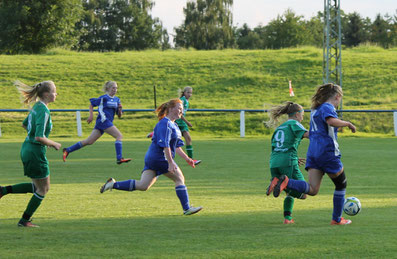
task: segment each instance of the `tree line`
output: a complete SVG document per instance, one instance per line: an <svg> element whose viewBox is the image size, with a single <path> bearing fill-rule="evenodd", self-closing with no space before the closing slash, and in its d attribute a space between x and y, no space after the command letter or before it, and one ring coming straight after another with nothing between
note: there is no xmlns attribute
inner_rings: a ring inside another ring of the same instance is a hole
<svg viewBox="0 0 397 259"><path fill-rule="evenodd" d="M149 0L24 0L0 0L0 54L40 53L54 47L62 47L80 51L114 51L156 49L167 49L171 48L169 32L164 28L160 18L152 17L151 12L156 1ZM245 23L241 27L233 26L232 13L233 0L189 0L183 10L185 17L183 23L174 29L173 36L173 44L175 48L193 48L201 50L206 50L230 48L247 49L276 49L304 45L323 46L323 13L319 12L308 20L289 9L266 24L251 28ZM374 21L367 17L362 17L356 12L347 14L341 11L342 31L342 44L348 47L356 46L363 43L371 43L387 48L397 46L397 9L395 15L377 15Z"/></svg>

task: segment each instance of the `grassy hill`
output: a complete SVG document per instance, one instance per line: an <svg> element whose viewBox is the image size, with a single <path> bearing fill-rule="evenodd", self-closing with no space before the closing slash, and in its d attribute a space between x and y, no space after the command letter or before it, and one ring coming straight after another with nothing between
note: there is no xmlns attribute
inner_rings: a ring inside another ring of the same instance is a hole
<svg viewBox="0 0 397 259"><path fill-rule="evenodd" d="M194 94L191 100L191 108L236 109L259 109L288 100L295 101L310 109L310 98L314 92L315 86L322 83L322 50L312 47L292 48L294 49L269 50L179 51L171 50L163 52L159 51L126 52L120 53L83 53L60 50L54 50L42 55L20 55L14 56L0 55L0 108L23 108L19 99L19 95L11 83L17 79L29 84L44 80L52 80L57 84L59 96L56 103L51 104L51 108L88 108L88 99L102 94L101 89L104 82L108 80L118 81L119 87L119 95L125 108L153 108L153 85L157 85L157 104L178 96L178 90L187 85L194 87ZM397 109L397 48L386 50L375 47L364 46L342 51L344 100L343 109ZM239 114L200 114L191 112L188 116L195 126L195 135L237 135ZM392 134L392 114L375 114L375 123L373 114L344 114L357 123L360 131ZM124 134L131 137L138 136L149 130L156 123L152 113L131 113L115 124L121 127ZM58 114L54 115L55 128L54 133L59 136L74 136L74 132L69 134L69 128L74 126L74 114ZM260 135L272 132L262 125L265 114L247 114L247 135ZM3 135L20 134L14 128L13 122L22 118L25 114L10 114L0 113L0 119ZM288 80L292 80L296 97L289 97L288 88ZM84 127L84 132L88 134L93 126L89 125Z"/></svg>

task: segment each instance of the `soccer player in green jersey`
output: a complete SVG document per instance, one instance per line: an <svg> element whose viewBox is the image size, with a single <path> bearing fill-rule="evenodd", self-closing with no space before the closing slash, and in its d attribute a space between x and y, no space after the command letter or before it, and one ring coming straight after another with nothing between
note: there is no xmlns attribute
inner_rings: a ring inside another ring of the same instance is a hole
<svg viewBox="0 0 397 259"><path fill-rule="evenodd" d="M186 151L189 157L193 159L193 151L192 140L189 131L189 127L192 127L192 125L185 117L187 111L189 107L189 98L193 95L193 91L192 87L186 86L182 91L180 99L182 100L183 104L183 114L181 118L176 120L175 122L176 122L185 140L186 144ZM202 162L200 161L202 160L194 160L195 164L196 165Z"/></svg>
<svg viewBox="0 0 397 259"><path fill-rule="evenodd" d="M278 178L282 175L286 175L290 178L300 180L305 180L298 166L304 163L306 159L298 158L297 151L302 138L309 138L309 133L308 132L301 123L304 115L304 110L299 104L291 102L286 102L285 104L275 107L270 110L270 119L267 125L276 125L280 116L285 114L288 115L288 120L277 127L271 138L272 150L270 160L270 169L272 180L270 185L267 190L266 194L269 195L273 190ZM286 189L287 196L284 201L284 224L289 224L294 223L292 216L292 211L294 203L294 198L305 199L306 195L292 190Z"/></svg>
<svg viewBox="0 0 397 259"><path fill-rule="evenodd" d="M32 179L32 183L23 183L7 186L0 186L0 198L5 195L15 193L34 193L18 224L21 227L39 227L31 222L31 217L40 205L50 187L50 172L46 155L46 151L47 147L52 147L59 151L61 144L49 139L48 137L52 129L52 123L48 104L55 101L57 95L55 83L51 81L45 81L32 86L28 86L18 81L14 83L24 98L24 103L28 104L36 102L27 117L22 123L22 127L27 130L27 136L22 146L20 154L24 169L24 174Z"/></svg>

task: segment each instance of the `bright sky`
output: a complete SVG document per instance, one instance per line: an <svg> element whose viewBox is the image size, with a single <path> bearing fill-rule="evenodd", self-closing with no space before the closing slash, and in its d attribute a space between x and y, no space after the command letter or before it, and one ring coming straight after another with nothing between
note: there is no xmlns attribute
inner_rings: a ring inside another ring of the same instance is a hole
<svg viewBox="0 0 397 259"><path fill-rule="evenodd" d="M291 8L297 15L302 15L307 19L316 15L318 11L324 11L324 0L238 0L234 0L233 9L233 25L240 27L246 22L250 28L254 28L260 24L265 25L272 20L283 14L287 8ZM373 21L378 13L382 14L397 15L397 0L340 0L341 9L348 13L357 12L363 17L368 17ZM167 29L169 34L174 34L173 28L178 27L183 23L184 19L183 9L186 5L187 0L155 0L155 5L152 11L152 15L159 18L163 22L163 26Z"/></svg>

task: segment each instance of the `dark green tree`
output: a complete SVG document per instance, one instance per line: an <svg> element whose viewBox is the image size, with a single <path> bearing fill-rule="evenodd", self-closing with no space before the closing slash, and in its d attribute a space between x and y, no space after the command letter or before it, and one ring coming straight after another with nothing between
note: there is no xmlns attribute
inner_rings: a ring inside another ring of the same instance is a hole
<svg viewBox="0 0 397 259"><path fill-rule="evenodd" d="M21 53L39 53L44 51L49 48L60 46L69 47L75 44L78 38L78 31L74 31L74 26L77 21L81 19L82 7L81 0L10 0L0 0L0 53L14 54Z"/></svg>
<svg viewBox="0 0 397 259"><path fill-rule="evenodd" d="M234 37L232 25L232 15L231 11L233 0L197 0L195 1L188 1L184 9L185 19L184 23L179 27L175 29L176 35L174 39L175 46L187 48L192 47L200 50L203 49L220 49L234 47Z"/></svg>
<svg viewBox="0 0 397 259"><path fill-rule="evenodd" d="M82 50L97 51L112 51L135 50L141 50L149 48L169 48L169 40L167 31L163 29L162 24L158 18L154 18L149 14L155 2L148 0L91 0L85 1L83 5L85 10L84 17L76 26L78 30L83 31L79 41L78 49Z"/></svg>
<svg viewBox="0 0 397 259"><path fill-rule="evenodd" d="M371 37L370 35L371 42L376 43L385 48L392 46L393 42L393 36L392 29L393 31L392 18L387 15L386 14L385 19L382 15L378 14L372 24L371 29Z"/></svg>
<svg viewBox="0 0 397 259"><path fill-rule="evenodd" d="M302 43L306 45L310 45L318 47L322 47L323 45L324 29L324 21L323 14L322 12L318 12L316 16L310 18L310 20L304 22L304 39Z"/></svg>
<svg viewBox="0 0 397 259"><path fill-rule="evenodd" d="M236 30L236 42L239 49L262 49L264 46L263 40L260 36L255 30L251 30L247 24L245 23L242 27Z"/></svg>
<svg viewBox="0 0 397 259"><path fill-rule="evenodd" d="M287 9L287 10L281 17L280 15L275 19L269 22L269 23L266 27L266 36L265 47L275 49L290 47L294 47L300 45L304 43L305 31L303 16L297 16L291 9Z"/></svg>
<svg viewBox="0 0 397 259"><path fill-rule="evenodd" d="M357 46L361 43L366 42L367 38L365 34L366 30L365 31L364 21L362 17L356 12L355 12L348 14L346 17L346 23L344 24L343 31L343 39L342 44L343 44L349 47L356 46Z"/></svg>

